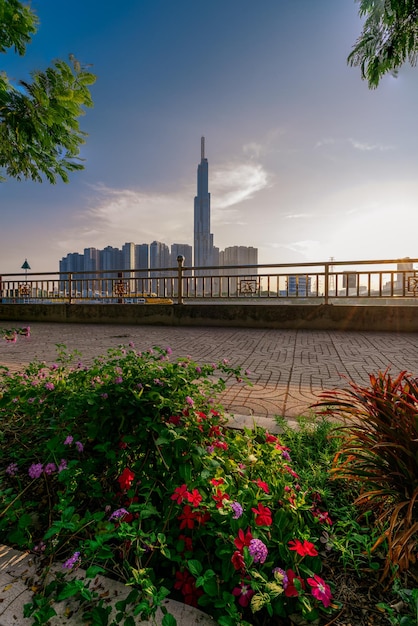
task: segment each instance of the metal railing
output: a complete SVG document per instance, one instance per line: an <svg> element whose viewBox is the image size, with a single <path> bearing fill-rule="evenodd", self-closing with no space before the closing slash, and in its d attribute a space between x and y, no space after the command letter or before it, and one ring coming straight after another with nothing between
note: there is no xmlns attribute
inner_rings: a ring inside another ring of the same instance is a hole
<svg viewBox="0 0 418 626"><path fill-rule="evenodd" d="M331 261L315 263L194 267L184 267L182 257L178 257L178 267L90 271L7 274L0 275L0 302L17 304L26 303L89 303L148 304L163 303L167 304L200 303L289 303L334 304L352 302L357 304L384 303L397 303L418 304L418 259L407 259L356 261Z"/></svg>

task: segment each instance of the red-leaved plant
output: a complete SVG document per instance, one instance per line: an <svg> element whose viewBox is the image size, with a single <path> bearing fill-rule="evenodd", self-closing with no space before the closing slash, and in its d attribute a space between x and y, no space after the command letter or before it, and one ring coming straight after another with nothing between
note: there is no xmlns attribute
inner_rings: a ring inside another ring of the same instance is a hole
<svg viewBox="0 0 418 626"><path fill-rule="evenodd" d="M342 437L342 447L335 456L332 472L333 478L354 480L361 484L362 490L356 502L361 508L375 511L377 522L382 527L382 535L376 543L374 550L386 540L388 548L382 579L408 569L416 560L416 543L418 528L418 382L404 370L394 378L387 371L369 375L371 387L364 387L350 381L350 389L329 391L321 394L321 400L315 407L325 409L325 413L346 420L337 430Z"/></svg>

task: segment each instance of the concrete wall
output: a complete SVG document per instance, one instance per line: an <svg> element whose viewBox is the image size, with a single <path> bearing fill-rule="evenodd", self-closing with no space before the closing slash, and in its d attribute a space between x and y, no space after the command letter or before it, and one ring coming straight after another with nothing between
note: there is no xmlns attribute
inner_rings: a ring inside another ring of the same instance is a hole
<svg viewBox="0 0 418 626"><path fill-rule="evenodd" d="M251 305L220 305L214 304L184 305L90 304L0 304L0 323L6 327L24 323L36 322L85 323L182 326L212 326L285 329L381 331L418 332L418 308L410 306L364 306L326 305L271 305L267 304Z"/></svg>

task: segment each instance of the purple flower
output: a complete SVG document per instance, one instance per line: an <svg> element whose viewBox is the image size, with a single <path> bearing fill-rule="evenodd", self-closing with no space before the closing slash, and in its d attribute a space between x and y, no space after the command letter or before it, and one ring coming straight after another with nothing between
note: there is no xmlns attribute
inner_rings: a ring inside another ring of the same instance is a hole
<svg viewBox="0 0 418 626"><path fill-rule="evenodd" d="M73 442L73 436L69 435L68 435L64 441L64 445L71 445Z"/></svg>
<svg viewBox="0 0 418 626"><path fill-rule="evenodd" d="M80 556L80 552L76 551L68 560L64 562L62 567L65 569L72 569L76 564L79 560Z"/></svg>
<svg viewBox="0 0 418 626"><path fill-rule="evenodd" d="M172 351L171 347L167 347L166 350L167 355L171 355L173 351Z"/></svg>
<svg viewBox="0 0 418 626"><path fill-rule="evenodd" d="M187 404L188 404L193 407L194 405L194 401L190 396L186 396L185 400Z"/></svg>
<svg viewBox="0 0 418 626"><path fill-rule="evenodd" d="M53 363L50 368L51 370L55 370L58 369L58 364L54 363Z"/></svg>
<svg viewBox="0 0 418 626"><path fill-rule="evenodd" d="M67 465L67 461L65 459L61 459L61 461L58 467L58 471L59 473L64 470L66 470L68 466Z"/></svg>
<svg viewBox="0 0 418 626"><path fill-rule="evenodd" d="M46 463L44 470L45 474L49 475L55 472L57 468L56 469L56 465L53 463L48 463L47 465Z"/></svg>
<svg viewBox="0 0 418 626"><path fill-rule="evenodd" d="M283 450L282 453L282 458L288 461L291 461L291 458L289 452L285 450Z"/></svg>
<svg viewBox="0 0 418 626"><path fill-rule="evenodd" d="M83 444L81 442L77 441L76 440L75 445L79 453L83 452L84 448Z"/></svg>
<svg viewBox="0 0 418 626"><path fill-rule="evenodd" d="M159 386L163 386L164 384L160 379L156 378L155 378L153 382L154 382L154 384Z"/></svg>
<svg viewBox="0 0 418 626"><path fill-rule="evenodd" d="M279 579L284 589L288 586L288 581L289 583L288 577L286 573L282 568L278 567L277 567L272 570L272 573L276 576L274 577Z"/></svg>
<svg viewBox="0 0 418 626"><path fill-rule="evenodd" d="M195 370L197 374L201 374L202 370L201 367L197 366L195 369Z"/></svg>
<svg viewBox="0 0 418 626"><path fill-rule="evenodd" d="M115 384L121 384L123 382L123 378L120 376L119 376L115 378L114 381Z"/></svg>
<svg viewBox="0 0 418 626"><path fill-rule="evenodd" d="M237 519L241 517L243 513L243 508L239 502L235 501L231 503L231 507L233 511L233 519Z"/></svg>
<svg viewBox="0 0 418 626"><path fill-rule="evenodd" d="M108 398L108 394L106 393L102 393L101 396L103 399L107 399Z"/></svg>
<svg viewBox="0 0 418 626"><path fill-rule="evenodd" d="M35 398L34 397L30 397L29 399L28 397L28 403L30 403L30 404L34 402L35 400Z"/></svg>
<svg viewBox="0 0 418 626"><path fill-rule="evenodd" d="M116 510L110 515L109 520L110 521L114 520L119 519L125 515L129 513L128 512L126 509L122 508Z"/></svg>
<svg viewBox="0 0 418 626"><path fill-rule="evenodd" d="M208 453L209 454L213 454L215 450L214 446L212 445L208 446L207 445L206 449Z"/></svg>
<svg viewBox="0 0 418 626"><path fill-rule="evenodd" d="M268 550L265 544L261 540L257 539L251 539L249 546L249 554L253 557L254 563L258 563L263 564L266 559L268 554Z"/></svg>
<svg viewBox="0 0 418 626"><path fill-rule="evenodd" d="M10 463L6 469L6 473L10 475L10 476L14 476L17 474L18 470L18 466L17 464L13 462L14 463Z"/></svg>
<svg viewBox="0 0 418 626"><path fill-rule="evenodd" d="M36 463L38 464L32 464L29 468L28 473L31 479L39 478L42 474L43 470L43 467L41 463Z"/></svg>
<svg viewBox="0 0 418 626"><path fill-rule="evenodd" d="M55 388L53 383L52 382L49 382L45 383L45 388L48 390L53 390Z"/></svg>

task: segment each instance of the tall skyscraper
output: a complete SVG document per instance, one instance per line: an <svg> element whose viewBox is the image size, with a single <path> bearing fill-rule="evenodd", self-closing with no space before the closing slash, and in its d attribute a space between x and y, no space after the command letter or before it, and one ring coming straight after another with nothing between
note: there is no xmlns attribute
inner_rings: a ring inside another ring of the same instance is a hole
<svg viewBox="0 0 418 626"><path fill-rule="evenodd" d="M213 254L213 234L210 233L210 194L208 191L208 161L205 157L205 138L201 137L201 160L197 170L197 195L194 199L194 266L212 266L214 261Z"/></svg>

